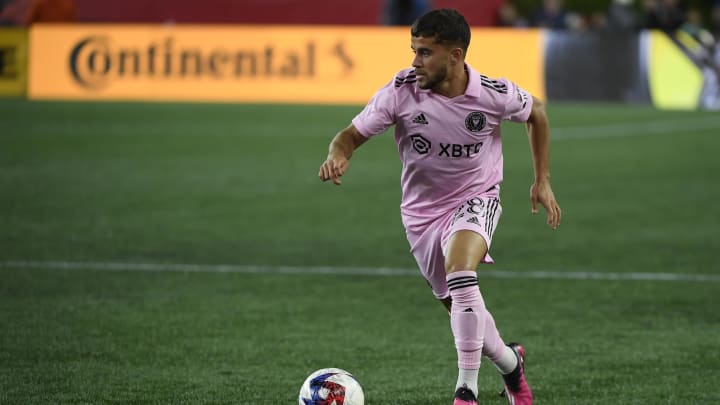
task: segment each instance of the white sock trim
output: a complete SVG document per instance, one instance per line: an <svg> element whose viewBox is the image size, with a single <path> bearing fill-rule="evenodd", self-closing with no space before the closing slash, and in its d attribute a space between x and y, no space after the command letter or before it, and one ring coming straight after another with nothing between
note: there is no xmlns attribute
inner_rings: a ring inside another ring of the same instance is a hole
<svg viewBox="0 0 720 405"><path fill-rule="evenodd" d="M509 347L505 346L502 354L498 361L494 363L499 372L504 375L510 373L515 370L518 364L518 360L516 355L514 351Z"/></svg>
<svg viewBox="0 0 720 405"><path fill-rule="evenodd" d="M456 390L461 387L465 386L473 392L476 397L478 396L478 379L479 369L459 369L458 380L456 386Z"/></svg>

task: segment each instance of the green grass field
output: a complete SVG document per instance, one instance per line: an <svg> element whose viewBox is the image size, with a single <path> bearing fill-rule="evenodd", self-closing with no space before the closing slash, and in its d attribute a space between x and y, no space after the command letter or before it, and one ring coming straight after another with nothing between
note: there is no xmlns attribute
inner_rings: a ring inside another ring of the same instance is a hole
<svg viewBox="0 0 720 405"><path fill-rule="evenodd" d="M341 188L319 182L316 174L330 139L361 107L178 104L30 102L0 99L0 404L295 404L302 380L316 368L339 367L354 372L364 387L367 405L449 405L456 377L456 359L447 316L414 268L399 218L399 162L391 134L376 138L358 150ZM533 177L524 127L509 123L505 129L505 180L502 193L504 212L493 242L494 266L480 268L481 289L505 339L522 341L528 351L528 376L538 404L720 404L720 212L720 117L717 113L661 112L645 107L601 105L550 105L553 185L565 217L559 231L550 231L542 216L531 217L528 190ZM505 404L496 394L502 383L492 365L484 363L480 376L481 404ZM648 273L660 273L674 280L632 280Z"/></svg>

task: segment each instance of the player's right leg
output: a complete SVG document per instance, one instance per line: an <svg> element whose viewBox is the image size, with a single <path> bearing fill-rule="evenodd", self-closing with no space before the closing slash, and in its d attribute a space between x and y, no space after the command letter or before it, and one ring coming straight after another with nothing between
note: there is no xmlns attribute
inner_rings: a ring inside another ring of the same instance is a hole
<svg viewBox="0 0 720 405"><path fill-rule="evenodd" d="M511 405L532 405L533 401L533 394L526 380L524 363L525 355L525 350L519 343L509 343L507 347L512 350L517 359L517 366L513 371L507 374L503 374L505 388L499 395L507 397Z"/></svg>
<svg viewBox="0 0 720 405"><path fill-rule="evenodd" d="M454 294L450 291L445 270L445 256L442 251L441 240L442 232L450 222L453 217L449 216L427 227L421 235L408 233L408 240L412 248L413 254L425 278L431 287L436 298L444 302L449 302L452 295L457 309L463 301L472 301L479 296L475 271L468 272L474 277L474 288L465 289L459 284L464 284L462 279L457 279L452 288L458 291ZM477 377L481 354L481 345L478 341L482 336L482 332L478 328L481 323L475 313L462 313L462 311L453 311L449 309L454 335L456 329L460 328L465 332L457 332L464 337L455 336L457 346L458 341L464 350L458 354L459 374L455 392L454 405L477 405ZM472 303L478 314L482 313L483 304L479 308ZM464 275L457 272L453 277Z"/></svg>
<svg viewBox="0 0 720 405"><path fill-rule="evenodd" d="M464 233L474 240L489 240L486 230L494 231L500 212L493 211L497 215L478 215L482 218L490 221L467 222L464 226L460 221L453 221L453 214L430 225L420 233L407 233L412 252L423 275L432 289L434 296L443 303L451 315L451 327L452 325L452 295L448 287L448 277L446 267L457 269L477 267L476 259L471 259L471 263L464 263L447 265L442 241L447 239L443 238L442 234L450 236L451 232L471 228L476 232ZM510 373L517 367L518 360L513 351L504 344L498 332L493 318L482 303L481 308L476 309L478 333L472 333L473 328L466 328L475 336L482 336L485 344L480 346L475 342L464 348L468 349L462 358L477 357L477 367L464 369L460 367L456 389L456 404L473 404L477 395L477 374L479 367L479 356L484 355L490 359L502 373ZM482 257L484 250L485 256L482 260L487 262L491 260L487 253L487 247L480 244L480 249L474 253L458 251L460 257ZM473 270L465 277L475 277L474 289L470 286L470 295L475 296L475 291L482 302L477 283L477 274ZM485 206L492 207L489 200L485 200ZM452 285L462 287L462 283L456 282ZM471 284L473 280L465 280ZM457 356L460 361L461 354ZM476 347L481 347L479 352ZM467 387L462 386L466 383Z"/></svg>

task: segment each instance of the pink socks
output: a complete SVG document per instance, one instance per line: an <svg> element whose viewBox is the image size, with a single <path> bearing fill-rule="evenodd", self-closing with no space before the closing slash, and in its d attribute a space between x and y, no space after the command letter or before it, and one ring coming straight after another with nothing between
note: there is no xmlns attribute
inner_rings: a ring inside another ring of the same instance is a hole
<svg viewBox="0 0 720 405"><path fill-rule="evenodd" d="M486 314L485 305L480 292L475 271L461 271L448 274L446 278L452 299L451 316L451 326L458 355L458 368L463 369L479 369L486 327Z"/></svg>
<svg viewBox="0 0 720 405"><path fill-rule="evenodd" d="M458 364L460 368L468 369L479 368L481 355L485 355L494 363L500 361L507 352L507 348L498 331L492 316L485 307L484 301L480 292L475 271L461 271L447 274L448 285L453 302L451 310L451 325L458 353Z"/></svg>

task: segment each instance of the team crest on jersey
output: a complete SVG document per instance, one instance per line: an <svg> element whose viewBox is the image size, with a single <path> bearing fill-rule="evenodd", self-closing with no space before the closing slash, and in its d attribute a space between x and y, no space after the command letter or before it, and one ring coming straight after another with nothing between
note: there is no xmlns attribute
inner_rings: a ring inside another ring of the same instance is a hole
<svg viewBox="0 0 720 405"><path fill-rule="evenodd" d="M467 116L465 120L465 124L466 128L472 132L478 132L485 128L486 124L486 118L484 114L476 111L477 112L472 112Z"/></svg>

